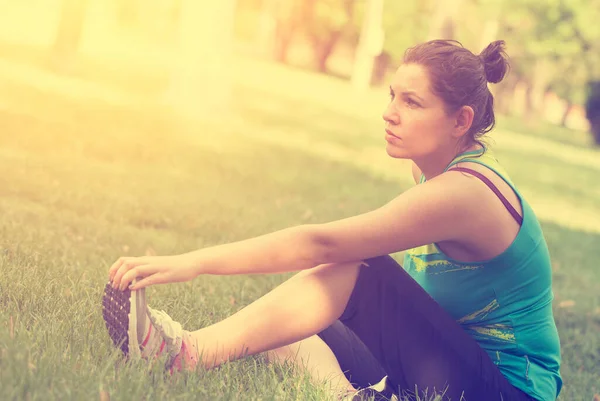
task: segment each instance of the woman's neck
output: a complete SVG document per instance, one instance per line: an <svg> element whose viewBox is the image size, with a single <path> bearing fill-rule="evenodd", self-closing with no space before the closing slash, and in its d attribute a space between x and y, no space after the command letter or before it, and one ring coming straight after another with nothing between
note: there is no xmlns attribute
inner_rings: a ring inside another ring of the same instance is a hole
<svg viewBox="0 0 600 401"><path fill-rule="evenodd" d="M413 160L420 169L427 181L443 173L449 164L458 156L463 153L483 149L480 144L475 143L463 149L458 152L454 149L448 150L443 150L434 154L430 154L426 158L422 158L417 160Z"/></svg>

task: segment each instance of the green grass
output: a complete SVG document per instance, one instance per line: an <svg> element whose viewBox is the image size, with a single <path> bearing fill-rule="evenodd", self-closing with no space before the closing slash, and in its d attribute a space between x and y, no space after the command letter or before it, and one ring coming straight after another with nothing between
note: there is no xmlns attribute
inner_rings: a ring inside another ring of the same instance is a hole
<svg viewBox="0 0 600 401"><path fill-rule="evenodd" d="M235 117L186 124L157 108L124 108L91 98L91 91L76 97L3 78L0 108L0 212L0 400L98 399L105 393L113 400L167 399L326 400L324 389L312 385L305 376L292 374L287 368L265 365L260 357L251 357L199 375L184 373L166 378L160 369L124 364L108 338L101 315L100 300L109 265L120 255L171 254L259 235L293 225L329 221L372 210L387 202L410 185L410 174L405 162L391 160L385 153L379 118L386 94L376 91L356 97L342 81L248 61L238 70ZM553 258L556 318L562 342L565 387L560 400L589 400L600 391L600 273L597 262L600 258L600 152L554 137L520 133L527 131L513 121L509 132L504 125L494 137L500 158L540 216ZM156 287L149 290L150 304L169 313L192 330L216 322L255 300L286 279L289 275L263 276L201 277L189 283ZM270 79L270 85L256 85L257 70ZM97 74L108 88L111 75L99 68ZM93 78L94 68L88 66L87 79Z"/></svg>
<svg viewBox="0 0 600 401"><path fill-rule="evenodd" d="M498 123L497 127L501 129L524 131L529 135L555 141L559 143L586 148L594 147L592 135L588 132L574 130L559 126L548 122L538 121L532 122L528 124L524 124L521 118L504 116Z"/></svg>

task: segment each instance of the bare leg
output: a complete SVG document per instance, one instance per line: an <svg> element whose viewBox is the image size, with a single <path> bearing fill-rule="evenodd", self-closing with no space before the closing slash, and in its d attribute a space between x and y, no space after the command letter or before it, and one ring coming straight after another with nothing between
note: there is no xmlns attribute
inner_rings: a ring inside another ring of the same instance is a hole
<svg viewBox="0 0 600 401"><path fill-rule="evenodd" d="M343 313L356 282L361 262L320 265L312 269L301 272L245 308L220 322L191 333L203 365L207 368L211 368L229 360L237 359L241 357L279 348L310 337L326 328Z"/></svg>
<svg viewBox="0 0 600 401"><path fill-rule="evenodd" d="M352 393L356 390L347 379L342 371L338 362L334 354L324 341L316 335L312 336L298 342L269 351L266 354L269 362L282 363L286 361L291 362L300 369L308 371L315 382L319 384L324 384L329 386L334 394L341 396Z"/></svg>

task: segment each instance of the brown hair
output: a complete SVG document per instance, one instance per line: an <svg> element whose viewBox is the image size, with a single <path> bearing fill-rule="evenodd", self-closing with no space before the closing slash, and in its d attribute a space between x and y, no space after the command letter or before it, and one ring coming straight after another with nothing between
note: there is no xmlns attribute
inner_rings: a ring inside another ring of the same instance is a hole
<svg viewBox="0 0 600 401"><path fill-rule="evenodd" d="M503 78L509 69L508 58L505 52L505 42L501 40L490 43L478 56L463 47L461 43L453 40L432 40L408 49L404 55L403 62L422 65L427 69L431 83L431 90L444 101L448 113L456 112L460 107L467 105L474 109L474 117L471 127L467 134L469 138L478 142L480 137L491 130L495 124L495 119L493 105L493 97L486 83L499 83Z"/></svg>

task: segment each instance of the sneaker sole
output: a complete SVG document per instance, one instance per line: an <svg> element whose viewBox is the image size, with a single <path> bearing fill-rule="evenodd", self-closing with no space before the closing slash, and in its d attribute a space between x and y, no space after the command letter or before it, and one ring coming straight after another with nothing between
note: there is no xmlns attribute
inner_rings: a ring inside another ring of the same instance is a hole
<svg viewBox="0 0 600 401"><path fill-rule="evenodd" d="M141 354L138 341L137 326L136 296L140 296L141 291L131 292L128 288L124 291L114 289L109 281L105 287L102 300L102 311L104 320L110 337L114 345L119 348L127 358L137 359L141 359Z"/></svg>

